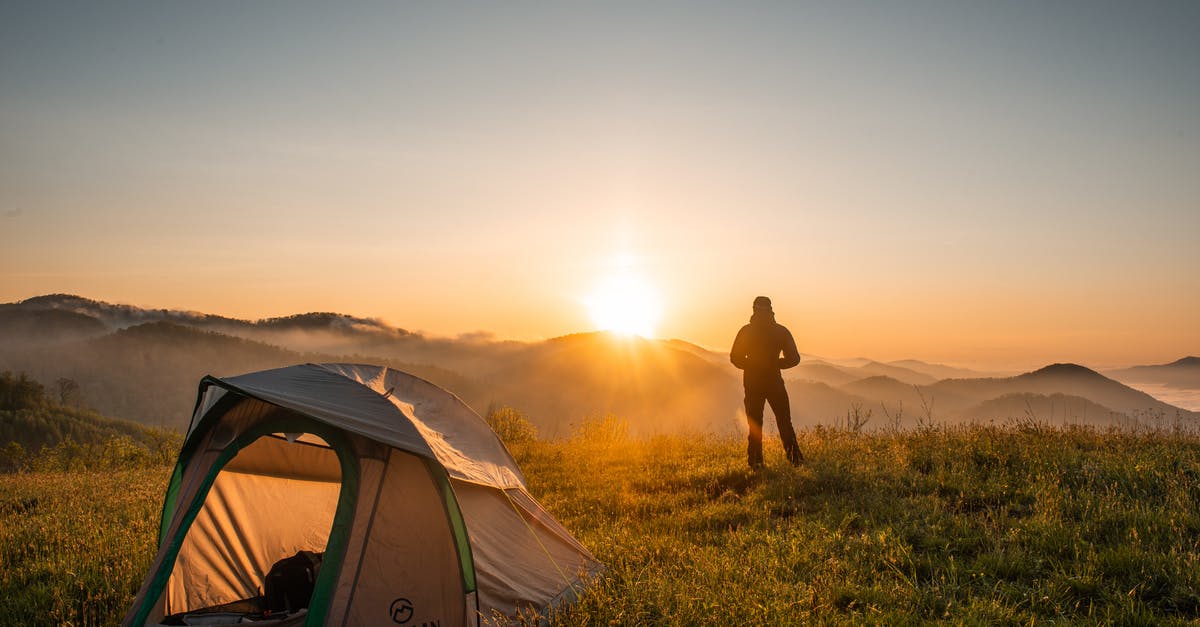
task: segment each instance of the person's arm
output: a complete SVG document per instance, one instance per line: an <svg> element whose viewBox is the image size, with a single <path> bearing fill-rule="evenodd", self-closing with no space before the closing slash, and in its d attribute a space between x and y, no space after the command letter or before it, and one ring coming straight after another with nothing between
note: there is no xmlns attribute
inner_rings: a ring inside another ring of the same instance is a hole
<svg viewBox="0 0 1200 627"><path fill-rule="evenodd" d="M744 370L748 364L748 358L745 335L746 331L744 326L738 333L733 344L730 354L730 359L734 366Z"/></svg>
<svg viewBox="0 0 1200 627"><path fill-rule="evenodd" d="M781 326L782 334L782 351L783 355L779 360L779 367L781 370L791 368L799 364L801 359L796 345L794 339L789 330Z"/></svg>

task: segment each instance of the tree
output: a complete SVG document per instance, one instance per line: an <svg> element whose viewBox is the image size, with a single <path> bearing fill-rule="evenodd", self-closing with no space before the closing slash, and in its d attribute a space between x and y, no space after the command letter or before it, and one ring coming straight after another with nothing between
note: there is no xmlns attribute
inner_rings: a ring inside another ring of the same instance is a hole
<svg viewBox="0 0 1200 627"><path fill-rule="evenodd" d="M0 374L0 410L12 410L33 409L46 405L45 388L39 383L31 379L23 372L17 377L6 371Z"/></svg>
<svg viewBox="0 0 1200 627"><path fill-rule="evenodd" d="M64 405L73 404L78 404L78 400L80 387L78 383L72 379L64 377L60 377L55 382L58 394L60 404Z"/></svg>

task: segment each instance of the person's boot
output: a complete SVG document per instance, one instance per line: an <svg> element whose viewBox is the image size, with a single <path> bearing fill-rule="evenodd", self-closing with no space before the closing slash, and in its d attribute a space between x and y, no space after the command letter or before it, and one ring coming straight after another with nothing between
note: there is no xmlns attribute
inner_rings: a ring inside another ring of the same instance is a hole
<svg viewBox="0 0 1200 627"><path fill-rule="evenodd" d="M799 467L804 461L804 457L798 447L798 446L787 451L787 457L789 462L794 466Z"/></svg>
<svg viewBox="0 0 1200 627"><path fill-rule="evenodd" d="M763 466L763 459L761 442L757 443L751 441L748 446L748 465L753 470L760 470Z"/></svg>

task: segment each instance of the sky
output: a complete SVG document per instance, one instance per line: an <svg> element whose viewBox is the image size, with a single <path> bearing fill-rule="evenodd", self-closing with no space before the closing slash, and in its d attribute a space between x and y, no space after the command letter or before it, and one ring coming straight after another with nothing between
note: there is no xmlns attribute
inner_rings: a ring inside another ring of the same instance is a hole
<svg viewBox="0 0 1200 627"><path fill-rule="evenodd" d="M0 2L0 303L59 291L114 302L254 318L334 310L444 337L483 331L503 339L533 340L597 328L599 303L639 299L651 333L725 350L759 294L770 296L803 352L834 357L906 358L985 367L1023 367L1065 361L1101 366L1165 362L1200 353L1200 42L1200 2L611 2L597 3Z"/></svg>

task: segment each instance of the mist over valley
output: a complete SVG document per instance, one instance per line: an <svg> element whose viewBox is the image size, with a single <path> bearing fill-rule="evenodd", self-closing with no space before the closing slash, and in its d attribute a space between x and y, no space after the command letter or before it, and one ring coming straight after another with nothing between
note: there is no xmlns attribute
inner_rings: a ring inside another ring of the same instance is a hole
<svg viewBox="0 0 1200 627"><path fill-rule="evenodd" d="M63 378L79 385L71 401L104 414L154 426L182 430L190 417L197 382L203 375L225 376L305 362L358 362L382 364L419 375L456 393L481 414L500 406L515 407L528 417L544 437L567 437L584 420L611 414L627 421L633 434L688 433L734 434L744 430L740 374L724 354L680 340L645 339L602 332L581 333L534 342L503 341L485 337L433 338L372 319L325 312L249 321L197 313L116 305L72 295L46 295L0 306L0 370L24 373L50 387ZM1133 386L1170 391L1185 402L1200 393L1196 357L1169 364L1100 372L1075 364L1056 364L1028 373L1003 375L910 360L885 363L864 358L841 360L805 355L798 367L784 372L797 428L844 424L866 429L909 428L925 423L1024 422L1127 427L1196 426L1199 406L1172 405Z"/></svg>

